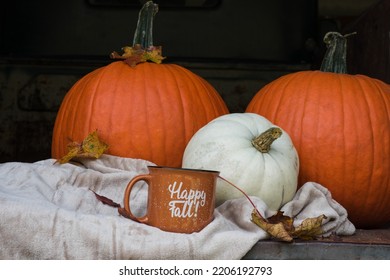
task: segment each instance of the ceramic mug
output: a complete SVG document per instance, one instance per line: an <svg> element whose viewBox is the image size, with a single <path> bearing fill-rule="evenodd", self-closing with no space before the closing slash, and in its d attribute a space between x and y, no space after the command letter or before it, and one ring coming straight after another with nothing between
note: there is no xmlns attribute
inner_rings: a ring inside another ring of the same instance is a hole
<svg viewBox="0 0 390 280"><path fill-rule="evenodd" d="M198 232L212 221L215 205L215 196L216 182L219 175L218 171L166 167L160 166L148 166L149 174L144 174L136 176L129 182L126 188L124 196L124 209L128 217L133 220L153 226L165 231L183 233L187 233ZM131 211L130 198L130 194L134 185L140 181L144 181L148 186L148 193L146 214L142 217L136 217Z"/></svg>

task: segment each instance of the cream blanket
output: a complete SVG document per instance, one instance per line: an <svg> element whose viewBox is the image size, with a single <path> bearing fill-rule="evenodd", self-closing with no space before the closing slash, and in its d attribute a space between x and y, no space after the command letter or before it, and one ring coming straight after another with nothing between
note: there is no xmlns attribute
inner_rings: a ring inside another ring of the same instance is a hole
<svg viewBox="0 0 390 280"><path fill-rule="evenodd" d="M245 198L228 201L215 209L215 219L199 233L187 234L168 233L153 227L138 223L120 216L116 208L104 204L97 200L92 190L123 205L124 188L133 176L147 172L146 165L154 165L147 161L103 155L99 160L82 160L80 164L53 164L55 160L49 159L33 163L12 162L0 164L0 259L240 259L260 240L269 238L267 234L250 221L252 206ZM346 235L354 234L355 228L348 220L346 210L332 198L327 189L315 183L306 183L298 192L294 200L282 207L285 214L295 216L298 223L307 217L313 217L324 213L328 218L324 223L325 235L335 234ZM142 186L132 192L132 210L137 215L144 215L147 188ZM261 200L253 198L260 212L266 217L272 215Z"/></svg>

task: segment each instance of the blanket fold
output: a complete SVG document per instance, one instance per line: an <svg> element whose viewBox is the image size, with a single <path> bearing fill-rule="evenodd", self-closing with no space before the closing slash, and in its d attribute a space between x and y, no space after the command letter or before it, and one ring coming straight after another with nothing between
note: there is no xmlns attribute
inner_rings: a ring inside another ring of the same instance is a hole
<svg viewBox="0 0 390 280"><path fill-rule="evenodd" d="M244 198L227 201L215 209L214 220L200 232L191 234L182 234L165 232L153 227L135 222L119 215L117 209L101 203L95 196L95 192L123 205L124 190L129 182L135 175L148 173L147 165L155 165L149 161L104 155L100 159L94 160L84 159L78 164L55 164L53 158L33 163L12 162L0 164L0 240L1 244L0 259L240 259L260 240L269 238L267 234L251 221L252 205ZM324 214L328 217L323 227L325 236L334 233L341 235L349 235L354 233L355 229L353 225L348 219L346 210L333 199L327 189L315 183L306 183L297 193L292 201L283 206L282 210L288 215L294 216L297 223L307 217ZM140 181L131 195L133 213L138 216L145 214L146 206L147 187ZM259 198L252 197L256 206L265 217L273 215Z"/></svg>

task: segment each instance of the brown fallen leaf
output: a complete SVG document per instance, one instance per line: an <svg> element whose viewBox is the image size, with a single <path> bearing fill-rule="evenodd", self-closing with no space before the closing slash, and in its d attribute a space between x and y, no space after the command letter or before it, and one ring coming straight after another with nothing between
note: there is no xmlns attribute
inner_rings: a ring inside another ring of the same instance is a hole
<svg viewBox="0 0 390 280"><path fill-rule="evenodd" d="M95 195L98 200L104 204L105 204L112 207L117 208L118 208L118 213L122 216L126 218L132 219L131 218L128 213L120 204L115 202L111 199L104 196L98 194L92 190L91 190Z"/></svg>
<svg viewBox="0 0 390 280"><path fill-rule="evenodd" d="M315 218L309 218L304 220L298 227L294 228L294 218L284 215L282 211L279 211L274 215L266 219L261 215L256 206L249 196L240 188L233 183L224 178L220 176L218 177L234 187L244 195L253 206L253 210L251 214L251 220L262 229L267 232L270 236L276 239L287 242L292 242L294 238L309 239L314 239L319 236L323 233L322 226L323 220L327 218L325 215L321 215Z"/></svg>
<svg viewBox="0 0 390 280"><path fill-rule="evenodd" d="M69 143L67 147L68 149L68 153L60 159L59 159L54 163L58 163L62 164L67 163L74 158L98 158L108 149L108 145L100 140L98 136L97 130L89 134L82 142L83 143L73 142Z"/></svg>
<svg viewBox="0 0 390 280"><path fill-rule="evenodd" d="M308 240L315 238L315 237L320 235L323 233L322 226L323 220L327 218L324 214L314 218L308 218L306 219L297 227L295 229L291 234L294 238L299 238L303 239Z"/></svg>
<svg viewBox="0 0 390 280"><path fill-rule="evenodd" d="M267 219L263 218L255 208L252 212L252 222L253 222L265 231L272 237L281 241L290 242L295 238L305 239L306 240L310 239L314 239L322 234L322 222L327 216L323 215L313 218L308 218L303 221L296 229L293 225L294 220L291 217L283 215L283 212L279 212L273 216Z"/></svg>
<svg viewBox="0 0 390 280"><path fill-rule="evenodd" d="M274 215L272 216L267 218L268 223L276 224L277 223L282 223L287 232L291 232L294 230L294 226L293 224L294 220L291 217L287 216L284 215L284 212L280 211L279 211Z"/></svg>
<svg viewBox="0 0 390 280"><path fill-rule="evenodd" d="M121 206L120 204L113 201L113 200L106 197L98 194L92 190L91 190L95 195L98 200L102 202L102 203L116 208L120 208Z"/></svg>
<svg viewBox="0 0 390 280"><path fill-rule="evenodd" d="M71 142L73 143L69 143L67 147L68 149L68 153L60 159L59 159L54 163L58 163L62 164L67 163L72 159L74 158L80 153L81 149L81 145L75 142Z"/></svg>
<svg viewBox="0 0 390 280"><path fill-rule="evenodd" d="M282 222L276 223L271 223L264 219L255 208L252 212L252 222L253 222L273 237L279 240L287 242L291 242L293 239L285 228Z"/></svg>

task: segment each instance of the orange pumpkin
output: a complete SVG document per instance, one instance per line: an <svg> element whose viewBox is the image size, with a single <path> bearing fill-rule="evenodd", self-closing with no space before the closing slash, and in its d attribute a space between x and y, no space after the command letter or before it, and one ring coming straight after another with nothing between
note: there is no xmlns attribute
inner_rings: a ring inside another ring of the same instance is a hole
<svg viewBox="0 0 390 280"><path fill-rule="evenodd" d="M351 75L343 73L322 72L330 69L324 66L321 71L304 71L282 76L261 89L254 97L248 106L246 111L260 114L285 130L290 135L298 152L301 163L299 177L299 186L308 181L318 182L330 190L334 199L340 203L347 209L350 220L359 228L369 228L380 227L390 221L390 86L378 80L362 75ZM345 69L345 62L328 57L331 52L345 55L345 43L340 42L341 46L330 43L324 65L333 60L337 61L341 69ZM327 39L341 40L337 34L328 34Z"/></svg>
<svg viewBox="0 0 390 280"><path fill-rule="evenodd" d="M52 153L53 158L59 158L67 153L67 144L71 141L81 141L91 132L97 129L101 140L109 145L108 154L120 156L145 159L160 165L180 167L185 147L190 139L196 131L213 119L228 112L226 105L215 89L206 81L197 75L179 65L144 62L132 67L123 61L118 61L95 70L80 79L70 90L66 95L60 107L53 130ZM151 34L147 32L137 32L143 34Z"/></svg>

